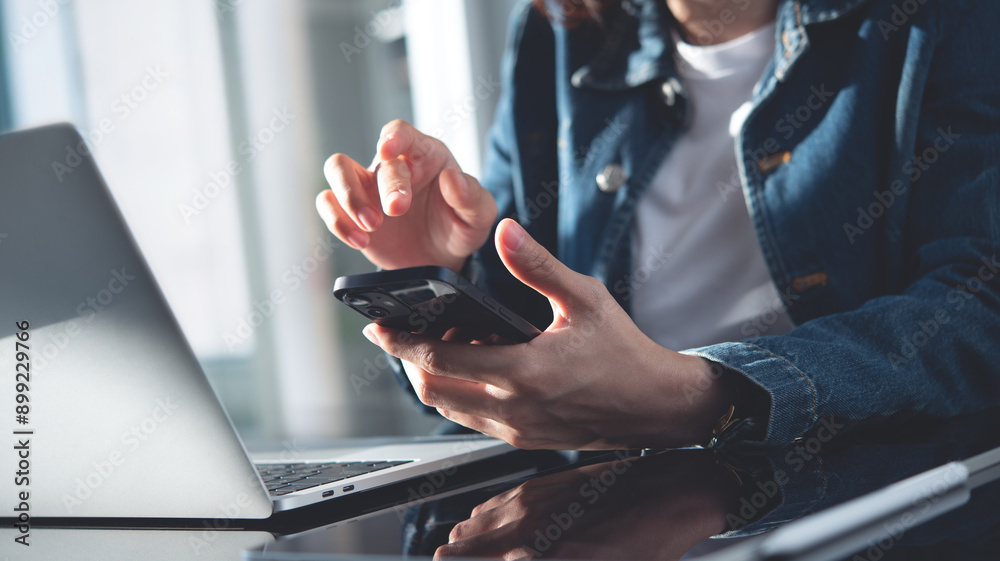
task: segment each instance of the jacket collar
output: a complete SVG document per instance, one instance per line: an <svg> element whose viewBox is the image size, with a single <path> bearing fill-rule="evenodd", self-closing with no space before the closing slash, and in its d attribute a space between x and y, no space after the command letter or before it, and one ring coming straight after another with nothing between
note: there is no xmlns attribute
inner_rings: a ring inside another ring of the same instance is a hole
<svg viewBox="0 0 1000 561"><path fill-rule="evenodd" d="M590 61L575 71L572 76L572 86L604 90L624 90L655 80L666 81L675 75L670 30L673 20L664 0L623 0L622 7L607 23L603 38L603 46ZM782 0L779 5L776 24L775 74L780 78L808 45L805 26L833 21L843 17L870 0Z"/></svg>

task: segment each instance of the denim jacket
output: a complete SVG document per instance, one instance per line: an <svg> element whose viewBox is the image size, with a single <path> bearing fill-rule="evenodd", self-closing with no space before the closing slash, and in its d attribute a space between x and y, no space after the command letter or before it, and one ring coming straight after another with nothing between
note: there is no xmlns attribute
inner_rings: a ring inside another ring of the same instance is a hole
<svg viewBox="0 0 1000 561"><path fill-rule="evenodd" d="M786 444L824 426L850 427L883 419L954 415L1000 404L1000 48L1000 2L916 0L782 0L777 13L775 51L753 95L752 106L734 145L738 166L728 184L718 184L719 204L745 201L768 268L796 329L784 335L769 335L766 319L743 327L746 339L689 350L741 374L772 396L769 413L740 422L719 443ZM495 195L502 217L513 217L572 270L599 278L627 311L638 275L631 274L630 226L637 203L688 120L687 97L675 71L669 29L672 20L663 0L631 0L607 16L603 25L560 26L526 4L512 20L502 79L504 89L491 133L482 183ZM552 316L546 300L514 280L488 242L478 256L481 285L543 328ZM726 24L721 20L709 24L709 32Z"/></svg>

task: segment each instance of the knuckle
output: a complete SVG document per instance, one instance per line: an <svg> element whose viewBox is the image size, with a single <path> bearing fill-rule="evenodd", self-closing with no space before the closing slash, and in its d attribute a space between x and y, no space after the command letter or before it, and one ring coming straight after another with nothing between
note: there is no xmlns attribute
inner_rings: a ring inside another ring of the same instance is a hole
<svg viewBox="0 0 1000 561"><path fill-rule="evenodd" d="M349 167L353 162L349 156L341 153L335 153L328 158L324 164L324 170L328 178L329 179L333 172L339 169L343 169Z"/></svg>
<svg viewBox="0 0 1000 561"><path fill-rule="evenodd" d="M402 119L394 119L385 124L382 128L380 132L380 138L385 136L395 131L400 130L404 128L410 126L408 122Z"/></svg>
<svg viewBox="0 0 1000 561"><path fill-rule="evenodd" d="M434 551L434 558L455 558L463 556L461 548L452 544L444 544Z"/></svg>
<svg viewBox="0 0 1000 561"><path fill-rule="evenodd" d="M608 293L607 289L602 282L593 277L584 275L577 275L577 281L575 291L578 297L574 301L573 306L580 311L590 312L601 309L602 305Z"/></svg>
<svg viewBox="0 0 1000 561"><path fill-rule="evenodd" d="M415 136L412 146L412 151L410 155L411 159L418 161L429 155L437 153L444 153L448 151L446 145L440 140L432 136L424 134L414 129Z"/></svg>
<svg viewBox="0 0 1000 561"><path fill-rule="evenodd" d="M347 241L350 234L354 233L356 229L352 222L338 215L334 215L328 225L328 229L335 235L343 241Z"/></svg>
<svg viewBox="0 0 1000 561"><path fill-rule="evenodd" d="M556 274L555 260L539 245L534 245L524 258L523 267L534 276L539 277L548 278Z"/></svg>
<svg viewBox="0 0 1000 561"><path fill-rule="evenodd" d="M454 526L449 534L449 542L454 542L459 540L463 538L467 533L466 529L467 527L467 521L462 521L464 522L460 522Z"/></svg>
<svg viewBox="0 0 1000 561"><path fill-rule="evenodd" d="M424 370L431 373L444 371L445 367L444 361L440 354L434 348L429 345L421 345L416 348L417 358L414 362Z"/></svg>
<svg viewBox="0 0 1000 561"><path fill-rule="evenodd" d="M416 380L411 380L411 384L413 387L415 393L420 401L427 406L434 407L438 400L438 396L436 392L432 390L427 381L422 379Z"/></svg>
<svg viewBox="0 0 1000 561"><path fill-rule="evenodd" d="M405 161L399 160L385 161L379 165L376 180L380 187L398 188L406 185L411 176L409 165Z"/></svg>
<svg viewBox="0 0 1000 561"><path fill-rule="evenodd" d="M594 277L588 276L584 276L582 286L587 298L586 301L595 303L601 300L607 293L607 289L603 283Z"/></svg>
<svg viewBox="0 0 1000 561"><path fill-rule="evenodd" d="M489 504L503 497L505 495L501 494L496 497L490 501L484 502L486 503L481 503L473 508L471 512L471 517L476 517L487 511L491 508Z"/></svg>
<svg viewBox="0 0 1000 561"><path fill-rule="evenodd" d="M316 208L321 210L328 209L333 206L332 205L329 199L333 192L329 189L325 189L317 194L315 201Z"/></svg>
<svg viewBox="0 0 1000 561"><path fill-rule="evenodd" d="M510 400L504 399L495 401L493 416L495 420L507 426L512 426L512 422L516 421L518 417L514 411L514 405Z"/></svg>
<svg viewBox="0 0 1000 561"><path fill-rule="evenodd" d="M339 236L345 236L350 233L352 228L347 224L343 217L334 214L328 227L331 231Z"/></svg>
<svg viewBox="0 0 1000 561"><path fill-rule="evenodd" d="M535 448L535 440L520 433L514 433L509 436L507 440L509 444L520 449L530 450Z"/></svg>

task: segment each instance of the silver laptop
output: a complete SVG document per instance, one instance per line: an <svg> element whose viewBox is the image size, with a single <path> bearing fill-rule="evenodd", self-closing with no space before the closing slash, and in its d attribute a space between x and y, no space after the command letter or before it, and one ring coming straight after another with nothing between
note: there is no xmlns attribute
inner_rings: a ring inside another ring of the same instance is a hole
<svg viewBox="0 0 1000 561"><path fill-rule="evenodd" d="M75 128L69 125L55 125L0 136L0 370L3 374L0 426L6 436L0 451L0 464L9 474L0 485L0 496L15 502L27 516L63 518L118 517L254 519L438 472L451 473L460 465L511 452L515 449L500 441L481 437L428 438L375 446L353 444L331 449L298 451L292 463L286 451L250 457L202 371Z"/></svg>
<svg viewBox="0 0 1000 561"><path fill-rule="evenodd" d="M698 557L698 561L833 561L846 558L876 543L879 558L885 554L884 542L892 547L903 533L968 503L973 490L1000 479L1000 447L961 461L954 461L910 477L865 495L786 524L775 530L704 557ZM859 553L850 559L874 558L870 552L867 558Z"/></svg>

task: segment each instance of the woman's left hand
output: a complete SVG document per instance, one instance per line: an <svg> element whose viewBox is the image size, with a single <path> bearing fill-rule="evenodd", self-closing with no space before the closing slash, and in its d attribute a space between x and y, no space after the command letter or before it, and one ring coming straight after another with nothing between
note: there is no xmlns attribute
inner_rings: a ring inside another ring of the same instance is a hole
<svg viewBox="0 0 1000 561"><path fill-rule="evenodd" d="M420 400L451 420L521 448L574 449L609 449L677 446L707 442L713 426L733 401L731 382L719 367L700 357L680 354L662 347L644 335L598 280L571 271L528 235L516 222L506 219L498 226L495 241L500 258L513 275L548 298L553 308L553 323L539 336L527 343L508 345L481 345L430 339L371 324L365 328L365 335L388 353L412 364L406 372Z"/></svg>

